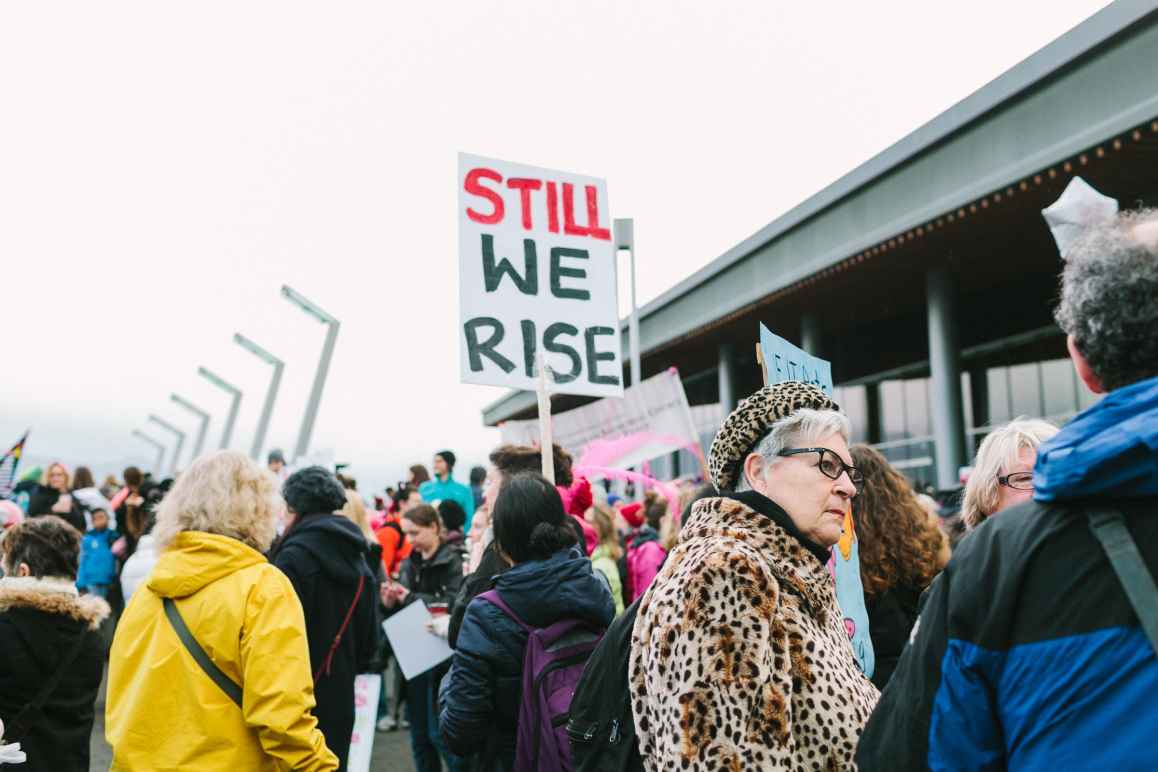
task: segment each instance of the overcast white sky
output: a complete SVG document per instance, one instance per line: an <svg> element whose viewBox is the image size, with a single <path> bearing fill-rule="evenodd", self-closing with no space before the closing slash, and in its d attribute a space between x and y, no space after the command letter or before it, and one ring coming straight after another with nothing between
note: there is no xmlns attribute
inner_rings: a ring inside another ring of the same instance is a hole
<svg viewBox="0 0 1158 772"><path fill-rule="evenodd" d="M233 445L248 451L270 369L230 342L240 330L288 362L267 446L293 447L325 328L278 296L287 282L343 321L312 445L331 449L368 483L383 484L442 447L455 448L463 465L483 460L499 433L481 426L480 410L503 390L458 384L455 155L459 150L607 178L613 217L635 217L641 303L648 300L1105 6L1102 0L847 3L532 1L519 2L385 3L200 2L6 3L0 9L0 298L5 350L0 378L0 444L7 446L31 425L29 459L61 458L105 470L152 459L152 450L129 435L154 411L193 432L197 421L167 399L174 390L215 414L208 443L215 448L229 399L195 374L203 363L246 391Z"/></svg>

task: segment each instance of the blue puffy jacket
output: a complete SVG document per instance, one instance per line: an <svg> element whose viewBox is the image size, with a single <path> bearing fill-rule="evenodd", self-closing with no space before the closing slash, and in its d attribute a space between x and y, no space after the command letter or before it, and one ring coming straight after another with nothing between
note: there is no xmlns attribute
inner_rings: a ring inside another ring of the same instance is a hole
<svg viewBox="0 0 1158 772"><path fill-rule="evenodd" d="M446 744L454 754L477 757L476 770L510 770L514 763L526 633L497 607L476 599L468 607L458 638L453 663L440 694L440 728ZM495 587L506 603L530 625L540 629L563 619L585 619L605 628L614 618L614 604L606 583L594 574L590 560L572 547L544 560L518 564L499 576Z"/></svg>
<svg viewBox="0 0 1158 772"><path fill-rule="evenodd" d="M112 551L112 545L119 537L117 531L107 528L103 530L89 530L83 537L77 580L77 587L85 588L95 585L106 585L116 582L116 558Z"/></svg>

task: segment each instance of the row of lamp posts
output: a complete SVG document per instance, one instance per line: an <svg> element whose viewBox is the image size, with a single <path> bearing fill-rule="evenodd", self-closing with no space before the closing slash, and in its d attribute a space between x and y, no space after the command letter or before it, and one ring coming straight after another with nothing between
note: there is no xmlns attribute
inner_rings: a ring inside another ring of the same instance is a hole
<svg viewBox="0 0 1158 772"><path fill-rule="evenodd" d="M328 327L326 337L294 451L293 461L306 457L340 325L339 321L289 286L283 285L281 293L286 299ZM273 370L250 451L251 458L258 460L262 451L285 366L285 362L242 334L236 332L233 341L271 366ZM221 436L220 449L229 448L242 397L242 391L203 365L198 370L199 375L230 395L231 401ZM174 392L170 399L198 418L200 422L193 448L192 457L197 458L203 451L211 414ZM170 462L170 474L176 476L187 433L158 415L150 414L147 419L172 435L175 439ZM156 449L156 473L161 474L168 445L136 428L131 434Z"/></svg>

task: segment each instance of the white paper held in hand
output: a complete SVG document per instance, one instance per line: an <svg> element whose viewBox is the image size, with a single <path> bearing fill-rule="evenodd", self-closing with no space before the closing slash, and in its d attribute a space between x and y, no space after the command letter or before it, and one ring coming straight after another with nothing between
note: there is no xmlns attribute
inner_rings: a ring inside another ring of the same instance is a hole
<svg viewBox="0 0 1158 772"><path fill-rule="evenodd" d="M453 653L446 640L430 632L425 626L434 618L423 601L416 600L386 620L382 624L404 677L408 681L449 659Z"/></svg>

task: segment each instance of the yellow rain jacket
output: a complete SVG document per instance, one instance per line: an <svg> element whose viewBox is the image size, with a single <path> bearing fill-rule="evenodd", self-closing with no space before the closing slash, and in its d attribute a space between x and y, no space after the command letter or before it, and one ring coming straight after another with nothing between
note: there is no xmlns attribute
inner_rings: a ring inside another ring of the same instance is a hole
<svg viewBox="0 0 1158 772"><path fill-rule="evenodd" d="M302 608L290 580L257 551L232 538L200 532L181 532L160 557L144 587L134 593L119 623L110 655L105 734L113 750L113 770L337 770L338 762L317 727L310 660ZM242 708L238 708L188 653L164 613L161 597L170 597L207 656L243 690Z"/></svg>

